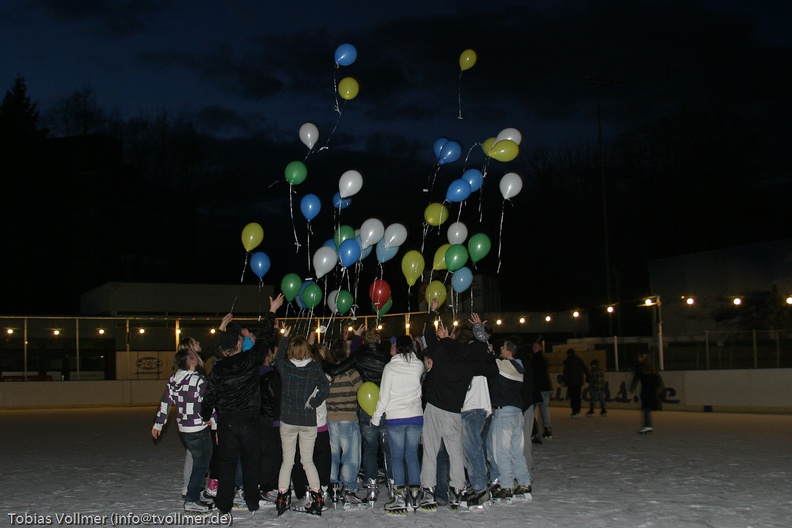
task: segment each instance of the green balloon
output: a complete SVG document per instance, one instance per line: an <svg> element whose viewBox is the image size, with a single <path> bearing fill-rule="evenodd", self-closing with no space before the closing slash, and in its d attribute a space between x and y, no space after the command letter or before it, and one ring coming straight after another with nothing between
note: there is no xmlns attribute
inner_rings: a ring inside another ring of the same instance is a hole
<svg viewBox="0 0 792 528"><path fill-rule="evenodd" d="M393 302L392 297L385 302L379 310L376 309L376 304L375 306L373 302L372 304L372 308L376 311L378 317L380 317L388 313L388 312L392 306Z"/></svg>
<svg viewBox="0 0 792 528"><path fill-rule="evenodd" d="M337 312L340 314L344 314L348 312L351 308L354 300L352 295L349 291L345 290L340 290L337 295L336 302Z"/></svg>
<svg viewBox="0 0 792 528"><path fill-rule="evenodd" d="M355 238L354 228L348 225L342 225L335 231L333 239L337 250L340 247L341 243L350 238Z"/></svg>
<svg viewBox="0 0 792 528"><path fill-rule="evenodd" d="M320 287L314 283L310 283L305 289L302 294L302 299L305 305L308 309L312 309L316 307L321 302L322 298L322 292Z"/></svg>
<svg viewBox="0 0 792 528"><path fill-rule="evenodd" d="M288 273L283 279L281 283L281 291L288 302L292 302L300 292L302 285L302 281L299 275L295 273Z"/></svg>
<svg viewBox="0 0 792 528"><path fill-rule="evenodd" d="M303 162L299 161L292 161L285 167L284 174L286 181L293 185L297 185L303 182L307 176L307 168Z"/></svg>
<svg viewBox="0 0 792 528"><path fill-rule="evenodd" d="M491 248L491 242L488 236L483 233L478 233L469 238L468 244L468 248L471 260L475 263L485 257L489 252Z"/></svg>
<svg viewBox="0 0 792 528"><path fill-rule="evenodd" d="M468 259L468 252L464 245L460 244L453 244L446 250L445 259L447 269L452 272L458 270L466 264Z"/></svg>

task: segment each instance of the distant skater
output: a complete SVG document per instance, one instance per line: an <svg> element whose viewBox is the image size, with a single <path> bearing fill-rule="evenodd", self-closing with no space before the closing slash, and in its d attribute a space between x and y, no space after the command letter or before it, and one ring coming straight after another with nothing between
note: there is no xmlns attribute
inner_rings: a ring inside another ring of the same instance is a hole
<svg viewBox="0 0 792 528"><path fill-rule="evenodd" d="M653 432L652 413L653 410L661 410L662 406L661 394L664 389L663 380L651 360L649 354L639 354L638 358L639 360L630 388L630 394L634 393L639 382L641 386L640 393L641 407L643 414L643 427L639 430L639 434L647 434Z"/></svg>

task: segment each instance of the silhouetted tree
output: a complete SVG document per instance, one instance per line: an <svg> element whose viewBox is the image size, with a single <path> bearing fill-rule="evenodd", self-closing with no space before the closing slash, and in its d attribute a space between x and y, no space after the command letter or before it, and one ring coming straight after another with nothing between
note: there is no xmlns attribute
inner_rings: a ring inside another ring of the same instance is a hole
<svg viewBox="0 0 792 528"><path fill-rule="evenodd" d="M36 134L39 116L36 103L32 103L27 93L26 83L24 77L16 77L11 89L7 91L0 106L0 137L5 139L20 135L31 135Z"/></svg>
<svg viewBox="0 0 792 528"><path fill-rule="evenodd" d="M108 128L108 123L103 110L99 107L96 94L92 88L86 87L74 91L71 95L61 98L50 111L45 113L45 119L51 126L54 135L65 136L85 135L96 133L106 132Z"/></svg>

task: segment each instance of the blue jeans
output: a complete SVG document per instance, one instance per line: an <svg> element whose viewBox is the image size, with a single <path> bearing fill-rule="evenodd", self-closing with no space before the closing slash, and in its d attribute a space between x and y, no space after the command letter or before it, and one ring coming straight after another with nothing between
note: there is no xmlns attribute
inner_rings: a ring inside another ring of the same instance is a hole
<svg viewBox="0 0 792 528"><path fill-rule="evenodd" d="M494 461L501 486L505 488L513 488L515 479L520 485L530 485L532 480L523 451L524 447L524 438L523 433L524 417L521 408L510 406L494 410L490 428L490 435Z"/></svg>
<svg viewBox="0 0 792 528"><path fill-rule="evenodd" d="M192 433L180 433L187 449L190 453L192 457L192 468L187 488L187 492L185 498L187 502L199 502L200 498L200 492L204 488L205 480L213 450L212 442L210 434L210 429L208 427L200 431Z"/></svg>
<svg viewBox="0 0 792 528"><path fill-rule="evenodd" d="M551 419L549 402L551 397L552 391L542 391L540 392L542 399L541 403L537 402L540 408L542 420L542 424L544 428L548 428L552 427Z"/></svg>
<svg viewBox="0 0 792 528"><path fill-rule="evenodd" d="M360 430L363 446L362 453L363 478L365 482L371 479L377 479L378 475L378 452L382 452L383 457L386 470L386 476L388 479L392 478L392 474L390 456L386 432L386 418L383 416L378 427L371 424L371 418L366 412L361 409L358 414Z"/></svg>
<svg viewBox="0 0 792 528"><path fill-rule="evenodd" d="M357 478L361 462L361 436L359 422L355 421L328 421L328 428L330 440L331 458L330 483L339 483L345 488L354 492L358 490Z"/></svg>
<svg viewBox="0 0 792 528"><path fill-rule="evenodd" d="M597 401L600 405L601 410L606 410L605 394L604 390L598 390L596 391L590 391L590 409L594 411Z"/></svg>
<svg viewBox="0 0 792 528"><path fill-rule="evenodd" d="M487 411L483 409L475 409L462 412L462 442L468 479L474 491L479 492L483 491L487 486L487 470L484 457L485 447L483 433L487 416Z"/></svg>
<svg viewBox="0 0 792 528"><path fill-rule="evenodd" d="M386 427L392 464L393 481L395 486L405 486L405 463L410 485L420 485L420 465L418 453L422 429L421 425L390 425Z"/></svg>

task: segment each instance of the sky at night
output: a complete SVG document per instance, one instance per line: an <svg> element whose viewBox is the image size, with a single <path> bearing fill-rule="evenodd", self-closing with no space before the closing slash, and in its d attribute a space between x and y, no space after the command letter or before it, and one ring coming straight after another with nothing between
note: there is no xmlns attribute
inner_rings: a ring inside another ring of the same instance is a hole
<svg viewBox="0 0 792 528"><path fill-rule="evenodd" d="M332 2L194 1L11 0L0 3L0 86L5 92L19 75L25 79L29 98L38 105L41 126L48 126L48 110L75 91L90 87L106 115L126 119L163 113L189 115L200 131L223 139L261 137L302 148L297 131L304 122L316 123L319 131L318 147L333 138L332 148L364 151L398 138L427 153L413 164L426 182L432 170L434 141L441 136L456 141L478 161L483 157L475 146L510 126L522 133L521 154L545 147L558 148L595 143L600 122L606 139L632 133L659 119L687 111L713 109L756 124L763 151L786 153L792 137L792 32L792 5L782 0L752 1L682 0L594 2L506 1L489 4L465 1L407 2ZM527 237L517 226L529 221L530 175L522 174L527 188L514 201L505 225L513 240ZM361 88L356 98L343 102L333 88L345 76L355 77ZM353 44L359 53L354 64L338 67L334 60L334 50L343 43ZM504 273L524 280L511 243L504 246ZM478 59L471 69L460 71L459 56L466 49L474 49ZM789 181L789 170L776 168L758 176L767 181ZM262 163L261 172L279 179L283 165ZM398 187L394 182L377 182L379 194ZM603 86L583 81L585 76L608 81ZM495 246L501 226L489 225ZM325 235L317 229L312 251ZM215 282L233 282L234 277L222 276ZM411 228L412 246L420 235ZM236 223L229 229L238 241ZM281 193L277 207L286 207Z"/></svg>

